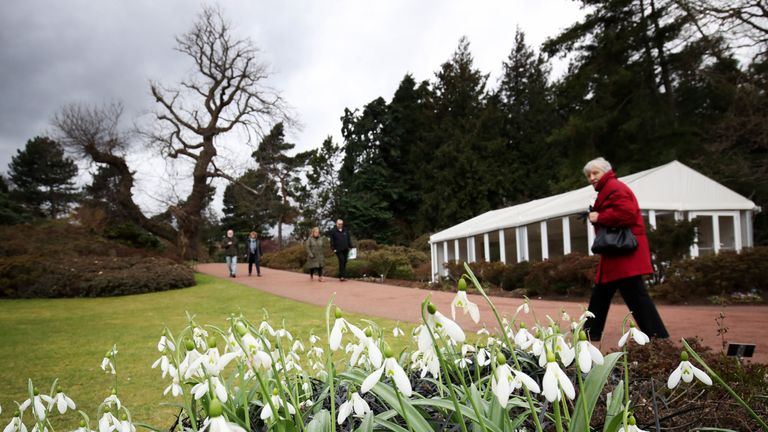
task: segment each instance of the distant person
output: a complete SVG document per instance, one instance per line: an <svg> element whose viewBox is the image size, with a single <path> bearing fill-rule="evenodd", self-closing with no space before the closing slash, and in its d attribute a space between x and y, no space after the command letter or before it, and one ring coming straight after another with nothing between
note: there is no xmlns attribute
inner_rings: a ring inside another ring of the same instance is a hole
<svg viewBox="0 0 768 432"><path fill-rule="evenodd" d="M352 243L351 236L349 230L344 227L344 221L341 219L337 219L335 228L331 231L330 240L332 249L338 258L339 266L339 280L343 282L346 280L346 266L350 249L354 247Z"/></svg>
<svg viewBox="0 0 768 432"><path fill-rule="evenodd" d="M310 274L310 280L314 280L314 273L317 272L319 282L323 282L323 276L324 256L325 246L323 238L321 236L319 227L314 227L311 231L311 235L306 241L307 264Z"/></svg>
<svg viewBox="0 0 768 432"><path fill-rule="evenodd" d="M618 289L639 328L650 337L668 338L669 335L661 318L645 287L642 276L653 273L650 252L643 219L636 197L628 186L617 179L610 163L601 157L587 163L583 171L589 182L598 193L595 203L590 209L587 217L597 231L604 227L629 227L637 240L637 249L625 255L601 255L596 274L596 283L593 288L588 310L596 317L587 319L584 329L594 342L601 339L612 298Z"/></svg>
<svg viewBox="0 0 768 432"><path fill-rule="evenodd" d="M227 232L225 237L222 242L222 247L228 267L229 271L229 276L233 278L236 277L237 258L238 252L238 245L237 240L234 236L234 231L230 229Z"/></svg>
<svg viewBox="0 0 768 432"><path fill-rule="evenodd" d="M254 231L251 231L247 240L246 241L246 257L248 264L248 275L251 276L252 274L252 269L255 263L257 275L259 277L261 277L260 270L260 259L262 254L260 241L258 237L258 233Z"/></svg>

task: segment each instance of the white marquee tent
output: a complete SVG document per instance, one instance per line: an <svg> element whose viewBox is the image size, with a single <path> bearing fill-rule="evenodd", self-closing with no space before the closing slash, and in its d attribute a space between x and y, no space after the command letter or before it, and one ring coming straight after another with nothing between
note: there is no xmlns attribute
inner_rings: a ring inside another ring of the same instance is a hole
<svg viewBox="0 0 768 432"><path fill-rule="evenodd" d="M574 252L589 253L594 234L591 226L578 218L598 196L591 185L580 189L506 208L490 211L430 236L433 278L446 273L444 263L451 261L499 261L510 263L525 261L538 261ZM689 253L694 257L726 250L739 250L753 245L752 218L761 209L750 200L677 161L673 161L667 164L621 178L635 193L648 227L654 227L662 219L678 220L699 218L700 222L696 242Z"/></svg>

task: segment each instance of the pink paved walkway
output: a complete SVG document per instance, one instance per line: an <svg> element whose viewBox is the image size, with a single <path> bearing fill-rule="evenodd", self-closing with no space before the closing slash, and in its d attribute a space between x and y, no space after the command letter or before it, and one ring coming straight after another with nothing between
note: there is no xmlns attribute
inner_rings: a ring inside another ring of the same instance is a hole
<svg viewBox="0 0 768 432"><path fill-rule="evenodd" d="M271 269L262 269L262 277L248 277L246 264L238 264L238 278L231 281L266 292L306 303L325 306L332 295L336 293L335 302L342 310L410 322L420 322L420 304L428 295L432 295L432 301L443 314L450 316L450 305L455 293L424 290L350 280L343 283L334 278L325 278L324 283L310 282L308 275ZM717 350L721 345L721 340L717 335L716 319L723 310L726 316L725 325L728 329L726 341L757 344L753 361L768 364L768 306L728 306L723 309L717 306L690 306L660 305L659 310L673 340L698 336L707 345ZM557 319L563 307L573 318L579 317L586 303L539 300L532 300L531 305L540 321L546 320L545 314ZM620 336L621 323L628 310L624 304L615 304L611 307L603 338L603 351L614 347ZM470 300L478 304L481 311L481 321L478 327L467 317L457 315L457 321L463 328L476 330L484 324L491 328L495 328L495 321L488 307L480 296L470 295ZM514 298L494 297L493 301L502 316L511 316L522 301ZM219 277L227 277L226 264L198 264L197 271ZM532 317L523 317L530 328L534 321Z"/></svg>

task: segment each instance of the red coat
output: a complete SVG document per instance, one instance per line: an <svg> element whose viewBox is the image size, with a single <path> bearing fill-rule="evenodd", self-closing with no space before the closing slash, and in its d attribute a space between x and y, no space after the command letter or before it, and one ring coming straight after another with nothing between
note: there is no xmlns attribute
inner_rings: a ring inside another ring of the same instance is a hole
<svg viewBox="0 0 768 432"><path fill-rule="evenodd" d="M599 192L592 210L599 213L596 225L616 227L629 227L637 239L638 247L632 254L620 256L613 256L601 255L596 275L596 283L605 283L633 276L651 274L653 271L648 241L646 235L645 224L636 197L628 186L617 179L614 171L607 171L594 188Z"/></svg>

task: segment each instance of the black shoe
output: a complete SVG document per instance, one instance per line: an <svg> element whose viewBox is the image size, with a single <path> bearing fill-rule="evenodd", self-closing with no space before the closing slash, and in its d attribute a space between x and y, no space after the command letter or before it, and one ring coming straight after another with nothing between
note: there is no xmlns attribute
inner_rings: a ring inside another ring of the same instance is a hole
<svg viewBox="0 0 768 432"><path fill-rule="evenodd" d="M261 277L261 274L257 274L257 277Z"/></svg>

